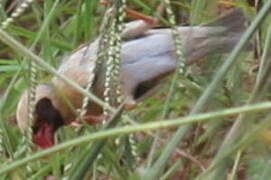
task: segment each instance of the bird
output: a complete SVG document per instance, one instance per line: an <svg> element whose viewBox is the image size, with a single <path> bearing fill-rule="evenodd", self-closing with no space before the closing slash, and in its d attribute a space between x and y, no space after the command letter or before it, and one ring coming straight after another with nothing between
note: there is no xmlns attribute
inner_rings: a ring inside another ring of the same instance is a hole
<svg viewBox="0 0 271 180"><path fill-rule="evenodd" d="M143 20L135 20L126 24L122 35L124 39L121 47L120 80L121 93L125 100L125 104L128 109L135 107L137 103L154 94L169 76L173 74L176 70L178 62L178 58L175 51L171 28L165 27L154 27L155 25ZM81 107L84 96L76 90L57 77L53 77L49 82L45 83L39 84L36 89L34 120L32 127L33 133L33 143L42 148L47 148L54 145L54 135L57 130L64 125L68 125L75 121L77 117L76 109ZM204 57L213 53L229 53L240 39L245 30L246 18L240 9L234 9L216 21L204 25L188 26L177 26L178 33L182 40L185 64L190 65L197 62ZM66 57L58 68L58 72L77 83L85 89L90 79L93 80L92 91L99 98L104 99L103 95L106 67L102 66L99 71L95 71L95 64L97 61L97 53L101 37L99 37L89 44L79 48ZM28 89L21 96L18 103L16 113L16 117L19 128L24 132L29 127L27 112L28 114ZM103 113L103 108L94 102L89 102L84 120L92 123L99 122Z"/></svg>

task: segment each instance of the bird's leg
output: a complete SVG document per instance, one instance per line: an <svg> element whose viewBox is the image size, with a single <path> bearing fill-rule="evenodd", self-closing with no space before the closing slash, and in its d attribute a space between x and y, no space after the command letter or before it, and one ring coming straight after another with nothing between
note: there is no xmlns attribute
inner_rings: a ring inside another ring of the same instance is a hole
<svg viewBox="0 0 271 180"><path fill-rule="evenodd" d="M125 8L125 12L127 13L127 16L132 18L145 21L145 22L156 26L159 22L157 18L150 16L144 14L134 10L130 8ZM111 6L112 2L111 4L110 0L100 0L100 3L105 6Z"/></svg>
<svg viewBox="0 0 271 180"><path fill-rule="evenodd" d="M144 14L134 10L130 8L126 8L125 11L127 13L127 17L128 16L135 19L142 20L149 24L156 26L158 25L159 21L157 18L150 16ZM111 4L110 0L100 0L100 3L105 6L110 6L112 3Z"/></svg>
<svg viewBox="0 0 271 180"><path fill-rule="evenodd" d="M82 121L83 121L89 124L94 124L104 122L102 121L109 119L103 115L86 115L84 116L80 119L78 118L74 121L71 123L71 126L79 128L82 127L83 123L82 125Z"/></svg>
<svg viewBox="0 0 271 180"><path fill-rule="evenodd" d="M93 124L100 123L107 119L107 117L103 115L85 115L83 118L84 121L90 124Z"/></svg>
<svg viewBox="0 0 271 180"><path fill-rule="evenodd" d="M125 10L128 16L132 18L142 20L151 25L156 26L159 24L159 20L157 18L150 16L144 14L129 8L125 8L127 9Z"/></svg>
<svg viewBox="0 0 271 180"><path fill-rule="evenodd" d="M145 19L140 18L141 20L136 21L132 21L130 22L125 24L125 28L122 33L122 37L126 40L132 39L135 38L142 36L145 32L157 26L158 26L159 22L157 18L154 18L149 16L143 15L146 17L144 17ZM137 11L129 10L131 14L133 14L139 17L141 17L141 13L135 12Z"/></svg>
<svg viewBox="0 0 271 180"><path fill-rule="evenodd" d="M123 38L126 39L132 39L143 35L144 33L152 28L156 27L159 25L159 21L157 18L149 16L131 9L130 8L126 8L126 12L128 16L139 20L137 21L133 21L126 24L125 23L125 28L123 32Z"/></svg>
<svg viewBox="0 0 271 180"><path fill-rule="evenodd" d="M134 19L136 19L139 21L133 21L126 24L125 23L125 28L122 34L123 34L122 37L127 40L128 39L130 39L138 37L145 33L146 31L159 25L159 21L158 18L157 18L150 16L144 14L129 8L126 8L125 11L128 17L130 17ZM110 0L100 0L100 3L106 6L110 6L111 4Z"/></svg>
<svg viewBox="0 0 271 180"><path fill-rule="evenodd" d="M99 0L100 4L105 5L103 6L107 6L111 5L110 1L108 0L100 0L100 2Z"/></svg>

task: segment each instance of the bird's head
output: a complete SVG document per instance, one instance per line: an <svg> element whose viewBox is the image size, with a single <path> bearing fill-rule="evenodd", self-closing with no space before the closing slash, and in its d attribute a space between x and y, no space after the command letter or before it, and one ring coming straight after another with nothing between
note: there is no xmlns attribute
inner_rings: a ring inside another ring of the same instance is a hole
<svg viewBox="0 0 271 180"><path fill-rule="evenodd" d="M28 118L29 110L28 106L29 104L28 95L29 93L27 89L21 97L18 104L17 108L16 117L19 128L25 133L29 127L33 129L33 135L32 139L35 144L43 148L47 148L53 146L55 142L54 141L54 134L58 128L65 124L61 114L59 101L53 86L49 84L40 84L36 89L36 96L34 104L34 114L33 122L30 123Z"/></svg>

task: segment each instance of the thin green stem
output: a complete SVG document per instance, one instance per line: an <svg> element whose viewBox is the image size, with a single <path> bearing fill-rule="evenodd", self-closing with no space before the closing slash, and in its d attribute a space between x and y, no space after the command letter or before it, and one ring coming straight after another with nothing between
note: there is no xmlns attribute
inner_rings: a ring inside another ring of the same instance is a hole
<svg viewBox="0 0 271 180"><path fill-rule="evenodd" d="M253 105L247 106L228 109L221 111L209 113L200 114L187 117L161 121L135 125L131 125L122 127L115 128L103 131L101 131L71 140L60 144L48 149L35 153L30 156L12 162L8 164L2 165L0 168L0 175L7 173L30 162L34 161L43 157L48 156L60 151L64 151L69 148L101 139L120 135L125 134L155 130L163 128L167 128L185 125L198 122L202 122L206 121L210 119L215 119L227 116L229 116L241 113L257 112L266 111L271 109L271 102L264 102L266 103L261 103Z"/></svg>
<svg viewBox="0 0 271 180"><path fill-rule="evenodd" d="M183 51L183 46L182 39L183 39L180 35L176 26L176 18L171 7L171 3L169 0L165 0L161 2L164 3L168 17L171 28L171 34L174 44L176 54L177 58L177 66L176 71L172 79L169 90L162 113L162 119L165 119L169 112L170 102L171 101L174 94L174 90L175 90L178 78L179 78L186 75L186 71L185 58ZM151 150L148 156L148 163L147 167L150 167L153 160L154 154L157 148L159 133L158 131L152 145Z"/></svg>
<svg viewBox="0 0 271 180"><path fill-rule="evenodd" d="M199 179L201 180L210 179L217 179L217 177L221 177L218 179L226 179L221 175L223 174L218 174L221 176L211 176L213 175L212 172L220 166L219 168L221 168L221 164L225 164L225 159L227 158L234 153L241 149L244 149L253 142L255 141L255 140L258 136L259 132L261 132L266 129L267 129L271 126L270 115L269 113L267 116L268 117L264 119L262 123L261 123L256 127L255 127L249 131L246 135L242 137L240 141L234 144L233 143L231 147L227 147L227 149L224 149L224 151L220 153L220 156L214 159L214 160L210 166L205 172L203 175L198 177L197 180Z"/></svg>
<svg viewBox="0 0 271 180"><path fill-rule="evenodd" d="M1 29L0 30L0 40L12 48L16 51L33 61L40 66L44 68L49 72L56 76L84 95L87 96L96 103L102 106L102 107L106 107L109 110L113 112L115 112L115 109L107 105L100 99L96 96L89 92L85 90L79 85L75 82L71 80L65 76L57 72L57 70L48 64L41 58L26 48L20 43Z"/></svg>
<svg viewBox="0 0 271 180"><path fill-rule="evenodd" d="M229 180L235 180L236 175L239 162L240 162L240 159L242 152L240 149L237 153L234 164L231 174L229 178Z"/></svg>
<svg viewBox="0 0 271 180"><path fill-rule="evenodd" d="M69 179L83 179L88 170L90 169L103 148L107 141L107 139L102 139L98 141L97 141L86 148L86 153L82 153L82 155L78 158L78 162L75 163L71 172ZM123 111L123 105L121 105L118 109L117 111L106 126L103 128L106 129L113 127L118 123L121 118L120 118Z"/></svg>
<svg viewBox="0 0 271 180"><path fill-rule="evenodd" d="M263 94L264 87L268 86L270 84L266 81L265 77L269 75L268 70L269 72L269 68L271 65L271 61L267 62L267 56L268 50L270 46L270 40L271 28L269 28L269 30L265 44L264 51L261 61L260 70L257 77L256 84L251 95L246 104L248 105L254 102L255 100L260 98ZM240 137L248 126L248 122L244 121L248 118L245 114L240 114L230 130L227 134L221 146L212 163L212 166L220 157L220 156L224 154L224 150L233 145ZM214 172L209 174L207 178L204 174L206 173L202 174L202 177L210 179L215 179L223 176L221 176L222 172L225 172L225 170L228 164L228 161L224 161ZM257 21L262 21L265 16L265 14L263 14L268 12L271 6L271 1L268 1L268 2L262 9L257 16L254 21L259 20ZM209 168L207 171L209 172ZM259 18L261 17L262 19Z"/></svg>
<svg viewBox="0 0 271 180"><path fill-rule="evenodd" d="M240 53L242 49L243 49L250 38L264 19L268 12L271 6L271 0L269 0L262 9L242 37L231 53L225 61L225 62L215 75L213 80L204 92L197 102L190 114L191 115L197 114L202 111L207 104L211 99L213 95L221 83L220 83L225 76L225 75L229 70L236 62L236 60ZM167 145L158 159L153 166L153 167L148 170L148 173L145 178L152 180L156 179L163 170L165 166L167 161L172 153L186 133L190 131L192 127L189 125L182 127L180 127Z"/></svg>

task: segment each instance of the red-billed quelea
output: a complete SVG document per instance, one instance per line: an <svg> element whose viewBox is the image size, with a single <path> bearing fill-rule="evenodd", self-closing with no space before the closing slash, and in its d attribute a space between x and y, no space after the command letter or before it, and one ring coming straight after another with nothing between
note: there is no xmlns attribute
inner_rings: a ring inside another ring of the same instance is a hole
<svg viewBox="0 0 271 180"><path fill-rule="evenodd" d="M158 28L152 29L152 25L144 21L138 20L127 24L123 34L125 40L122 45L121 56L121 66L120 71L121 91L127 106L132 106L145 97L151 95L156 87L162 83L162 81L176 70L177 60L174 44L172 40L171 28ZM83 95L55 76L51 81L46 84L41 84L37 87L35 105L35 116L33 124L33 139L34 143L45 148L54 145L54 134L57 129L63 125L69 124L75 120L77 116L75 110L80 108L82 104ZM224 53L229 52L240 39L245 28L245 17L240 10L234 10L217 21L208 25L196 26L183 26L177 27L182 41L186 64L191 64L212 53ZM94 64L96 63L99 38L89 45L80 48L65 59L58 69L58 72L79 84L81 86L85 88L91 76L93 77L93 93L97 96L103 99L104 83L104 76L105 66L94 75ZM27 103L27 90L22 96L18 104L16 118L21 131L27 129ZM86 121L91 121L102 114L102 108L91 101L87 108Z"/></svg>

